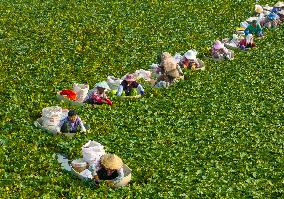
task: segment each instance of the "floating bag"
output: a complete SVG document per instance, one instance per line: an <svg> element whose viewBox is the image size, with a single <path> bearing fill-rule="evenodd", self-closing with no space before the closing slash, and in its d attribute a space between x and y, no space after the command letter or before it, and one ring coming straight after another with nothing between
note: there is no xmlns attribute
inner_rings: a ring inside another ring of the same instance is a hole
<svg viewBox="0 0 284 199"><path fill-rule="evenodd" d="M42 109L42 116L45 117L50 117L54 115L59 116L62 114L62 108L58 106L50 106L52 107L47 107Z"/></svg>
<svg viewBox="0 0 284 199"><path fill-rule="evenodd" d="M59 93L60 95L65 96L69 99L73 101L76 101L77 97L77 93L76 92L72 90L64 89L63 91L62 89Z"/></svg>
<svg viewBox="0 0 284 199"><path fill-rule="evenodd" d="M100 160L101 156L105 154L104 146L99 143L98 142L89 140L84 146L83 144L82 150L83 160L91 165L92 164L98 164L99 160Z"/></svg>
<svg viewBox="0 0 284 199"><path fill-rule="evenodd" d="M89 85L87 84L79 84L75 83L74 85L73 83L73 91L77 93L77 100L75 101L82 102L83 102L87 95L89 90Z"/></svg>
<svg viewBox="0 0 284 199"><path fill-rule="evenodd" d="M51 107L47 107L42 110L42 113L43 127L50 129L54 129L55 128L59 125L62 113L62 108L57 106L53 106Z"/></svg>
<svg viewBox="0 0 284 199"><path fill-rule="evenodd" d="M151 71L148 71L141 69L137 70L136 70L134 74L135 78L138 79L142 78L146 81L150 81L151 77Z"/></svg>
<svg viewBox="0 0 284 199"><path fill-rule="evenodd" d="M122 79L117 78L113 76L108 76L107 79L108 86L109 86L111 90L117 90L122 81Z"/></svg>

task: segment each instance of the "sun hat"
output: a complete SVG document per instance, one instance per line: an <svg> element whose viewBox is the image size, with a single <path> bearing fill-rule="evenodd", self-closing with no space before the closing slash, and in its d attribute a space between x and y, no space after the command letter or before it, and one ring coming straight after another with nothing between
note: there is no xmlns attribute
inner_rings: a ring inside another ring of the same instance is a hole
<svg viewBox="0 0 284 199"><path fill-rule="evenodd" d="M221 41L217 40L214 42L213 48L218 50L224 48L224 45Z"/></svg>
<svg viewBox="0 0 284 199"><path fill-rule="evenodd" d="M117 170L121 168L122 168L123 164L123 162L117 155L113 154L104 154L101 158L101 163L106 169Z"/></svg>
<svg viewBox="0 0 284 199"><path fill-rule="evenodd" d="M103 88L107 90L110 90L110 88L107 83L106 81L102 81L104 82L100 82L95 85L95 87L98 87Z"/></svg>
<svg viewBox="0 0 284 199"><path fill-rule="evenodd" d="M163 52L162 55L162 59L172 58L170 57L172 57L170 53L167 52Z"/></svg>
<svg viewBox="0 0 284 199"><path fill-rule="evenodd" d="M255 12L260 13L264 12L263 11L263 10L262 6L261 6L257 4L255 6Z"/></svg>
<svg viewBox="0 0 284 199"><path fill-rule="evenodd" d="M196 59L197 51L193 49L194 50L190 50L185 53L184 57L187 59L192 60L196 60L197 58Z"/></svg>
<svg viewBox="0 0 284 199"><path fill-rule="evenodd" d="M279 8L280 8L284 7L284 2L278 2L273 6Z"/></svg>
<svg viewBox="0 0 284 199"><path fill-rule="evenodd" d="M127 74L124 79L124 80L129 81L135 81L134 75L132 74Z"/></svg>

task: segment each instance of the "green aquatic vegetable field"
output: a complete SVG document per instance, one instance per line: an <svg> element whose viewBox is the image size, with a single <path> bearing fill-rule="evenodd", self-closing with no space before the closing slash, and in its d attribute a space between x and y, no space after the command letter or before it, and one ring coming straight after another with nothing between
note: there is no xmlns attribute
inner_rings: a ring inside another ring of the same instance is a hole
<svg viewBox="0 0 284 199"><path fill-rule="evenodd" d="M284 198L284 145L283 122L284 55L283 42L284 36L283 25L273 30L266 30L264 39L256 41L258 49L246 52L236 51L234 61L215 62L203 58L215 39L229 37L241 21L252 15L255 1L227 0L128 1L118 1L100 0L93 1L39 0L0 1L0 193L0 198L212 198ZM192 48L196 49L206 65L206 71L191 71L187 73L186 80L175 84L168 89L155 89L146 87L146 96L133 100L115 100L113 106L101 106L95 109L90 106L72 107L65 103L56 101L56 91L70 87L74 82L87 83L92 87L98 82L106 79L108 75L120 77L137 69L148 69L150 64L157 62L158 56L163 51L183 53ZM95 140L103 144L108 152L117 154L132 170L132 180L129 186L114 190L104 185L97 189L81 181L62 169L54 157L54 153L64 153L71 159L81 157L81 147L89 140ZM43 107L58 105L68 109L75 108L83 120L90 124L91 129L87 135L77 135L71 139L62 136L54 137L33 126L33 121L40 117ZM258 1L258 3L273 5L275 1Z"/></svg>

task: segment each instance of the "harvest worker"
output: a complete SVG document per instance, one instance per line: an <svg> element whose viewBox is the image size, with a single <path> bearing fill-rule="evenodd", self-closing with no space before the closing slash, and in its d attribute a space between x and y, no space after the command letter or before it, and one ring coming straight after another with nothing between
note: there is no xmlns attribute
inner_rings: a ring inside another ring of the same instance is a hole
<svg viewBox="0 0 284 199"><path fill-rule="evenodd" d="M264 22L264 26L268 28L274 28L281 24L281 21L279 16L275 13L272 12L268 14Z"/></svg>
<svg viewBox="0 0 284 199"><path fill-rule="evenodd" d="M244 32L246 36L247 35L250 34L254 34L258 36L258 37L262 37L263 35L263 31L260 24L258 24L260 23L256 21L258 20L253 20L251 24L248 25Z"/></svg>
<svg viewBox="0 0 284 199"><path fill-rule="evenodd" d="M197 70L202 68L203 67L198 61L197 57L196 57L198 53L197 51L193 49L194 50L190 50L185 53L181 61L181 66L182 64L183 68L190 68L194 70Z"/></svg>
<svg viewBox="0 0 284 199"><path fill-rule="evenodd" d="M80 118L76 113L75 110L71 110L68 112L68 116L61 121L60 122L59 126L60 128L60 132L58 132L59 134L62 133L75 133L79 131L86 132L86 129L83 123Z"/></svg>
<svg viewBox="0 0 284 199"><path fill-rule="evenodd" d="M256 46L256 45L253 41L253 36L252 34L248 34L245 39L241 40L239 44L240 49L245 50L249 48L255 48Z"/></svg>
<svg viewBox="0 0 284 199"><path fill-rule="evenodd" d="M90 165L89 169L92 173L93 178L98 185L102 180L106 180L108 184L113 184L118 182L122 180L124 176L123 165L123 161L117 155L113 154L104 154L101 158L98 164L94 164Z"/></svg>
<svg viewBox="0 0 284 199"><path fill-rule="evenodd" d="M172 57L170 53L166 52L163 52L161 56L161 63L159 64L160 72L161 70L161 75L160 75L155 83L155 86L159 85L160 83L161 82L169 85L175 82L176 80L183 79L183 73L180 67L173 57Z"/></svg>
<svg viewBox="0 0 284 199"><path fill-rule="evenodd" d="M103 81L96 84L94 88L89 92L84 102L91 104L94 106L103 104L105 103L109 105L112 105L112 101L109 100L106 94L106 90L110 90L109 86L108 86L107 82Z"/></svg>
<svg viewBox="0 0 284 199"><path fill-rule="evenodd" d="M233 57L233 52L225 47L223 43L221 41L217 40L214 43L212 48L211 49L212 57L215 59L221 59L226 58L230 60L231 60L235 57Z"/></svg>
<svg viewBox="0 0 284 199"><path fill-rule="evenodd" d="M127 74L124 80L123 80L118 88L117 92L117 96L121 96L123 91L124 91L126 96L130 96L133 88L136 88L139 94L144 95L144 90L142 86L138 83L135 80L134 76L132 74L128 74L128 76Z"/></svg>

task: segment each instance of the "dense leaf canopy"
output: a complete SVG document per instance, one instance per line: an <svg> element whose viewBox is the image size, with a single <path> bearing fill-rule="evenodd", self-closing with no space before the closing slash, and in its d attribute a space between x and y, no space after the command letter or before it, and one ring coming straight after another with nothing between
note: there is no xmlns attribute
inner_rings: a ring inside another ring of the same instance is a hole
<svg viewBox="0 0 284 199"><path fill-rule="evenodd" d="M77 135L71 139L62 136L54 137L33 126L33 121L39 117L42 109L47 106L58 105L71 109L69 105L56 101L56 91L70 87L73 82L87 83L91 86L111 75L119 77L140 68L147 69L151 63L156 63L160 52L167 51L173 54L177 52L183 53L195 47L200 56L206 53L215 39L229 37L241 21L252 15L255 1L226 0L130 1L120 1L98 0L94 1L36 0L0 1L0 130L0 198L7 198L151 198L269 198L284 197L283 106L284 71L283 46L284 31L283 26L266 32L265 39L255 41L258 46L257 50L246 52L235 51L236 58L232 61L216 62L205 60L206 70L199 72L189 72L185 81L177 83L168 89L158 89L146 88L146 96L137 100L114 101L113 107L105 106L93 109L89 106L75 107L82 119L91 125L91 131L85 136ZM81 157L81 146L90 139L95 140L105 145L107 151L119 155L132 170L133 178L129 186L119 189L113 190L105 186L95 189L62 170L54 157L54 153L65 153L71 159ZM276 2L259 1L260 4L272 4Z"/></svg>

